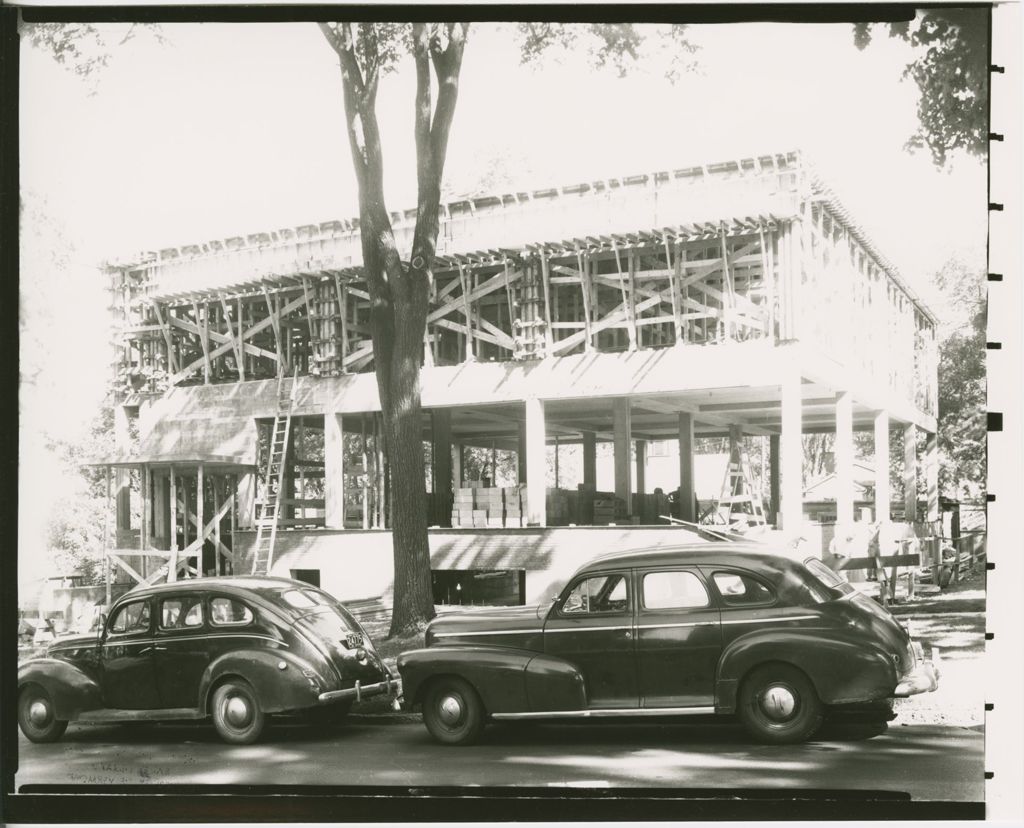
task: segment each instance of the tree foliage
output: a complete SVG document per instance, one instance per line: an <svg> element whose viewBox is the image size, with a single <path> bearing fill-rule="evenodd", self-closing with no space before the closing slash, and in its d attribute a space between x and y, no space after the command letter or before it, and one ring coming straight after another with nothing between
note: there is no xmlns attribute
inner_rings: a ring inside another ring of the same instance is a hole
<svg viewBox="0 0 1024 828"><path fill-rule="evenodd" d="M952 318L939 343L939 416L940 490L953 497L974 499L983 496L987 472L986 453L986 375L985 371L986 311L986 283L984 270L972 267L954 257L935 276L935 283L947 298Z"/></svg>
<svg viewBox="0 0 1024 828"><path fill-rule="evenodd" d="M917 108L919 126L908 139L906 147L912 150L927 148L935 164L944 166L950 154L958 150L983 158L987 151L988 113L988 8L966 9L941 6L920 12L914 20L889 24L888 34L909 43L915 49L915 58L905 67L904 76L916 84L919 94ZM873 31L871 25L862 23L855 26L854 43L862 50L870 44Z"/></svg>
<svg viewBox="0 0 1024 828"><path fill-rule="evenodd" d="M40 22L27 23L23 21L20 27L21 36L35 47L51 55L58 64L79 77L92 83L107 65L116 49L123 46L139 34L145 34L163 45L166 41L158 25L137 23L118 25L96 26L90 23ZM94 85L90 92L95 92Z"/></svg>

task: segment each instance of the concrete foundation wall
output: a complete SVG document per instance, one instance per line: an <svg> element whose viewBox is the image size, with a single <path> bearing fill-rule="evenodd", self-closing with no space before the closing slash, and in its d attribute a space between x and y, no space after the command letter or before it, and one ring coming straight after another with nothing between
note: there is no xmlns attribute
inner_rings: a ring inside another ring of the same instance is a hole
<svg viewBox="0 0 1024 828"><path fill-rule="evenodd" d="M471 530L430 530L429 535L432 568L438 570L478 569L490 570L525 569L525 599L527 603L545 601L560 590L579 566L600 555L623 550L671 546L700 540L694 534L679 527L654 526L650 527L588 527L491 530L485 533ZM292 569L319 569L322 588L342 601L391 596L393 581L393 557L391 532L382 530L318 530L281 532L278 536L271 574L288 578ZM256 532L237 532L236 537L237 548L251 550Z"/></svg>

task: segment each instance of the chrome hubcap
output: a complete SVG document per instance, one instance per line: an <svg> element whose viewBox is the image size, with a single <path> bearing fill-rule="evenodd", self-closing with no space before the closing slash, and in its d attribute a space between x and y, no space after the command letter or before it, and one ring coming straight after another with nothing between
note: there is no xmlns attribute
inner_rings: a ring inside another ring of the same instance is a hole
<svg viewBox="0 0 1024 828"><path fill-rule="evenodd" d="M463 708L462 702L459 697L452 695L445 695L440 701L438 707L438 713L441 720L444 724L451 726L456 725L462 716Z"/></svg>
<svg viewBox="0 0 1024 828"><path fill-rule="evenodd" d="M761 697L761 708L767 716L775 721L784 721L792 716L797 706L797 701L793 692L787 687L776 685L768 688Z"/></svg>
<svg viewBox="0 0 1024 828"><path fill-rule="evenodd" d="M29 718L33 725L40 727L46 726L51 718L51 713L49 705L44 700L36 700L30 705L29 712Z"/></svg>
<svg viewBox="0 0 1024 828"><path fill-rule="evenodd" d="M244 698L237 696L229 698L225 706L225 717L232 726L239 727L244 727L249 723L252 717L252 712L250 706Z"/></svg>

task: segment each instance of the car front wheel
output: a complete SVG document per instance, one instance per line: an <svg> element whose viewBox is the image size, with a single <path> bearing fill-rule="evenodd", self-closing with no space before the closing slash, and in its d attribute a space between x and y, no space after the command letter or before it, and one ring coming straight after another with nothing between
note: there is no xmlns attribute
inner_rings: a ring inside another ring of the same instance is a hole
<svg viewBox="0 0 1024 828"><path fill-rule="evenodd" d="M474 743L480 737L485 721L485 715L483 705L473 687L463 679L450 677L436 680L428 689L423 704L423 718L428 731L438 742L448 745L466 745Z"/></svg>
<svg viewBox="0 0 1024 828"><path fill-rule="evenodd" d="M67 720L57 719L51 697L46 690L36 685L31 685L24 688L19 695L18 708L18 722L23 734L31 741L37 743L47 743L57 741L64 733L68 724Z"/></svg>
<svg viewBox="0 0 1024 828"><path fill-rule="evenodd" d="M796 668L785 664L772 664L755 669L743 682L740 692L738 713L742 722L753 737L759 741L775 744L790 744L805 741L815 733L821 724L824 711L812 684L805 674Z"/></svg>
<svg viewBox="0 0 1024 828"><path fill-rule="evenodd" d="M212 709L213 722L218 733L224 741L234 744L250 744L256 741L262 733L265 723L265 715L262 710L255 692L247 682L239 679L228 681L216 688L213 696Z"/></svg>

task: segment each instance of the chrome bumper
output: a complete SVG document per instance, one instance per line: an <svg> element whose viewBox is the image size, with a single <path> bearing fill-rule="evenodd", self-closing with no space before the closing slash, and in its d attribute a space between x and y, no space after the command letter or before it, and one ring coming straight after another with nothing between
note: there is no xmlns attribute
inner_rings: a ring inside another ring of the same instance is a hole
<svg viewBox="0 0 1024 828"><path fill-rule="evenodd" d="M926 692L931 692L937 689L940 672L939 667L940 661L938 648L932 648L931 660L925 660L919 645L915 644L915 650L918 655L917 664L914 669L901 678L894 692L894 696L902 698Z"/></svg>
<svg viewBox="0 0 1024 828"><path fill-rule="evenodd" d="M402 679L388 675L384 681L367 685L363 685L357 680L352 688L325 692L318 695L318 702L327 703L342 700L352 699L359 703L362 699L385 694L398 700L402 695Z"/></svg>

